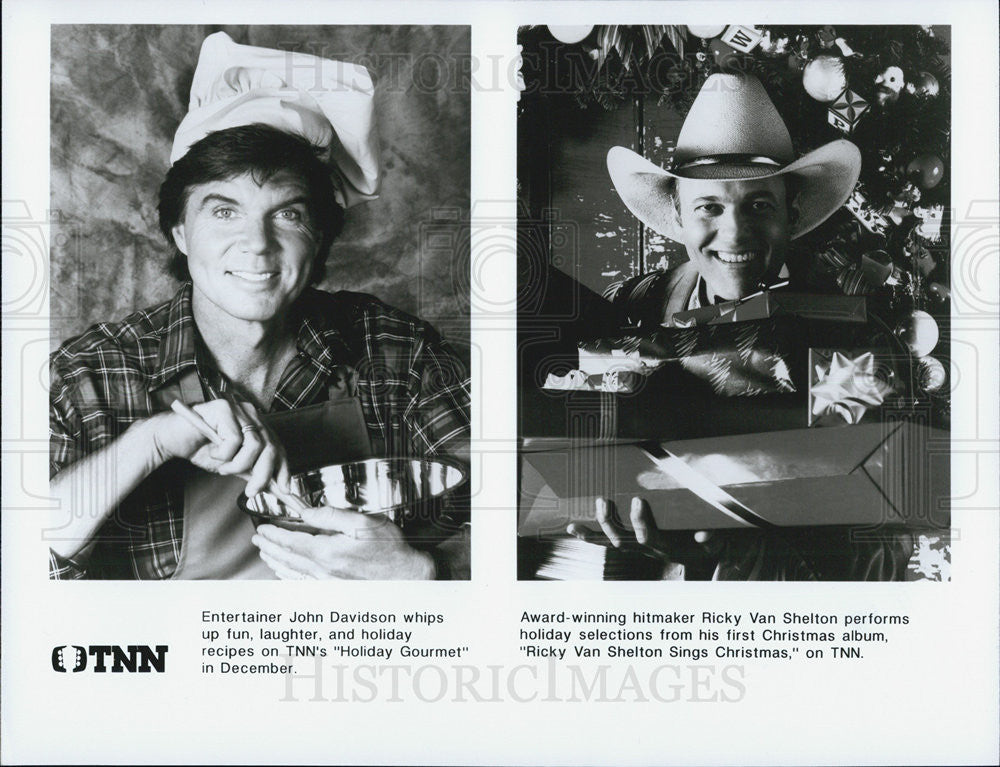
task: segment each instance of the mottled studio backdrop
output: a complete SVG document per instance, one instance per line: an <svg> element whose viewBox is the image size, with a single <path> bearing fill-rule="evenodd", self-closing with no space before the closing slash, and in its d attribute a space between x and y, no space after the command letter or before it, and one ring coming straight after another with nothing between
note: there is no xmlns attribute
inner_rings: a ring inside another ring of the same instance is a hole
<svg viewBox="0 0 1000 767"><path fill-rule="evenodd" d="M167 169L173 133L187 110L190 86L201 43L207 35L223 29L238 43L305 52L367 65L376 79L376 107L385 178L380 199L348 210L347 226L331 251L325 288L365 291L432 322L461 349L468 343L468 239L470 112L468 82L460 75L467 67L470 42L468 27L362 26L63 26L51 27L51 205L53 218L51 304L53 345L99 321L119 319L135 309L169 299L177 288L164 269L169 250L157 227L157 191Z"/></svg>

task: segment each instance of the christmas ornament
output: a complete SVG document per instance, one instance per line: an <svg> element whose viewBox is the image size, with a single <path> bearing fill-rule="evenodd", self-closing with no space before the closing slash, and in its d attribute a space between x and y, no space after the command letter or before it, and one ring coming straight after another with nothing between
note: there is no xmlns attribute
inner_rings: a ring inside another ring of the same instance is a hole
<svg viewBox="0 0 1000 767"><path fill-rule="evenodd" d="M705 39L713 38L721 34L726 27L723 25L688 25L688 31L694 36Z"/></svg>
<svg viewBox="0 0 1000 767"><path fill-rule="evenodd" d="M906 167L907 176L915 180L921 189L928 190L938 185L944 174L944 163L937 155L927 153L919 155L909 162Z"/></svg>
<svg viewBox="0 0 1000 767"><path fill-rule="evenodd" d="M707 61L707 55L704 51L699 51L695 54L697 62L703 62Z"/></svg>
<svg viewBox="0 0 1000 767"><path fill-rule="evenodd" d="M838 56L822 54L808 62L803 71L803 86L809 95L820 102L829 102L845 91L847 83L842 59Z"/></svg>
<svg viewBox="0 0 1000 767"><path fill-rule="evenodd" d="M900 92L905 84L905 78L902 69L897 66L890 66L881 74L875 78L875 94L877 103L882 106L893 103L898 99Z"/></svg>
<svg viewBox="0 0 1000 767"><path fill-rule="evenodd" d="M939 329L937 323L931 315L922 310L915 310L895 327L895 332L897 336L913 355L919 358L930 354L937 345L939 338Z"/></svg>
<svg viewBox="0 0 1000 767"><path fill-rule="evenodd" d="M578 43L587 37L593 29L593 25L572 25L562 26L548 25L549 31L556 40L567 44Z"/></svg>
<svg viewBox="0 0 1000 767"><path fill-rule="evenodd" d="M790 41L788 37L783 37L773 40L769 32L765 32L759 47L761 51L768 55L774 56L778 56L785 53L788 47Z"/></svg>
<svg viewBox="0 0 1000 767"><path fill-rule="evenodd" d="M819 349L809 349L810 384L809 389L809 411L808 426L814 425L821 416L834 415L850 424L857 424L869 409L881 405L892 390L891 386L876 374L874 353L866 352L858 354Z"/></svg>
<svg viewBox="0 0 1000 767"><path fill-rule="evenodd" d="M828 108L828 121L832 125L845 133L850 133L861 117L869 108L869 103L852 91L846 90L834 99L834 103Z"/></svg>
<svg viewBox="0 0 1000 767"><path fill-rule="evenodd" d="M908 92L914 95L926 98L932 98L938 95L940 87L937 78L932 74L928 72L921 72L917 77L914 82L907 83L906 88Z"/></svg>
<svg viewBox="0 0 1000 767"><path fill-rule="evenodd" d="M720 39L713 39L709 44L709 49L713 57L714 62L722 69L734 68L738 65L739 59L735 50Z"/></svg>
<svg viewBox="0 0 1000 767"><path fill-rule="evenodd" d="M917 380L918 387L923 391L927 393L936 393L944 387L947 379L947 373L943 363L934 357L927 356L918 359Z"/></svg>
<svg viewBox="0 0 1000 767"><path fill-rule="evenodd" d="M885 236L888 230L890 222L871 206L864 194L856 189L845 203L845 207L872 233Z"/></svg>
<svg viewBox="0 0 1000 767"><path fill-rule="evenodd" d="M936 303L943 304L950 299L950 289L946 286L940 283L930 283L927 287L927 293Z"/></svg>
<svg viewBox="0 0 1000 767"><path fill-rule="evenodd" d="M855 51L851 48L843 38L837 38L834 42L841 52L844 57L850 57L855 55Z"/></svg>
<svg viewBox="0 0 1000 767"><path fill-rule="evenodd" d="M817 37L822 48L831 48L835 43L837 37L835 28L829 25L826 25L819 30Z"/></svg>
<svg viewBox="0 0 1000 767"><path fill-rule="evenodd" d="M730 25L723 33L720 39L735 49L744 53L748 53L758 46L763 38L763 33L753 27L738 25Z"/></svg>
<svg viewBox="0 0 1000 767"><path fill-rule="evenodd" d="M921 237L931 242L939 242L941 237L941 229L943 221L943 205L938 204L926 207L915 207L913 210L914 215L922 221L916 226L914 231Z"/></svg>

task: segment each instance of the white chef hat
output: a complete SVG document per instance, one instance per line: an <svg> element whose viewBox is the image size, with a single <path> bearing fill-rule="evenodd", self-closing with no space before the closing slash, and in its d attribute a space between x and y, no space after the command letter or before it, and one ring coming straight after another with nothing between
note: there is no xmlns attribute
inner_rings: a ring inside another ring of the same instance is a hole
<svg viewBox="0 0 1000 767"><path fill-rule="evenodd" d="M307 54L236 44L225 32L217 32L204 39L192 84L189 111L176 132L170 158L172 164L186 154L192 145L212 132L234 127L262 123L301 136L325 150L339 203L345 208L377 197L380 180L380 163L374 113L374 86L368 70L361 66Z"/></svg>

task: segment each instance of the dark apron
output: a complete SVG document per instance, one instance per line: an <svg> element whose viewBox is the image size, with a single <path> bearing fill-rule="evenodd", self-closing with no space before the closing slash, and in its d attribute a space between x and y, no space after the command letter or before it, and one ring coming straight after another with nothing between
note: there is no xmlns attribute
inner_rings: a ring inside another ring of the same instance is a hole
<svg viewBox="0 0 1000 767"><path fill-rule="evenodd" d="M250 541L255 529L249 516L238 510L237 499L247 485L244 479L211 473L191 465L184 487L183 533L179 558L172 579L277 579L272 570L260 559L258 550ZM371 457L372 449L359 398L349 384L353 376L343 374L330 388L327 402L292 410L262 415L262 419L272 430L285 448L291 472L296 473L330 464ZM197 371L192 369L175 383L157 392L160 404L168 408L175 398L191 406L204 402L205 398Z"/></svg>

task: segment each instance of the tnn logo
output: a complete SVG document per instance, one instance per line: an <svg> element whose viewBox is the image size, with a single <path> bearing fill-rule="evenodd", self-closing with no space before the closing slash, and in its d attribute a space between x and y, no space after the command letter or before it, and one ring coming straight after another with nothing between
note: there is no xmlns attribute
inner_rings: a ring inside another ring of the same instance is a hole
<svg viewBox="0 0 1000 767"><path fill-rule="evenodd" d="M111 673L133 672L144 673L165 671L165 657L169 646L158 645L153 649L145 645L129 645L125 648L111 645L91 645L86 648L77 645L69 646L53 647L52 654L52 666L55 671L62 672L70 671L79 672L87 669L89 657L94 659L92 669L94 673L106 673L109 669L109 659Z"/></svg>

